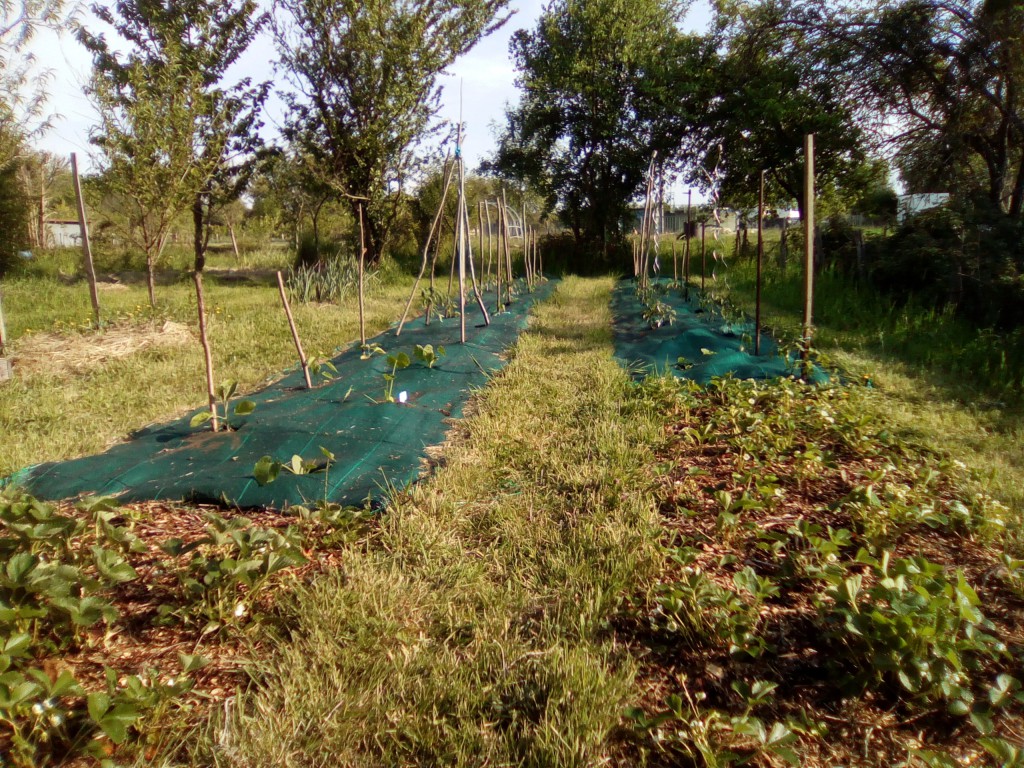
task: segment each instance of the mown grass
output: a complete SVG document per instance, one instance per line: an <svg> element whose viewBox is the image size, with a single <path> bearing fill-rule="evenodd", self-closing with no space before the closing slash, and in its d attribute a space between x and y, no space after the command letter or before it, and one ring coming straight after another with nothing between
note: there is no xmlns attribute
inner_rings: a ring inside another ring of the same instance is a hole
<svg viewBox="0 0 1024 768"><path fill-rule="evenodd" d="M205 378L201 349L197 341L181 345L151 347L122 358L88 362L82 372L67 370L35 374L22 372L0 387L0 477L28 465L96 452L147 424L181 414L205 401ZM251 280L219 275L212 269L205 280L216 381L237 380L242 391L250 390L296 364L296 355L272 275L256 273ZM82 338L94 336L87 285L80 278L54 279L57 273L73 265L66 253L57 253L52 260L3 280L4 310L14 354L32 343L32 335L44 331ZM144 278L140 276L101 291L102 316L119 331L158 328L168 320L189 326L197 340L194 288L187 277L174 273L157 287L157 309L149 309ZM321 358L358 337L358 317L354 295L337 305L297 305L292 308L308 356ZM375 335L395 320L412 284L409 278L391 271L386 279L374 282L367 295L367 332Z"/></svg>
<svg viewBox="0 0 1024 768"><path fill-rule="evenodd" d="M636 664L614 640L609 625L624 596L652 577L657 561L654 508L646 472L662 433L657 413L636 394L627 376L611 359L608 301L610 282L568 279L551 301L537 308L535 321L505 372L478 395L476 413L459 426L435 479L407 493L398 493L367 541L344 551L337 573L298 593L285 618L293 628L259 667L255 689L240 698L227 722L213 723L205 746L226 765L410 764L451 765L591 765L600 762L628 701Z"/></svg>
<svg viewBox="0 0 1024 768"><path fill-rule="evenodd" d="M1024 408L1021 385L1006 381L998 362L1000 341L970 327L949 312L938 312L911 304L900 306L870 287L827 271L816 279L814 345L826 358L854 377L868 377L876 389L873 395L864 398L864 407L892 423L903 435L964 462L1019 515L1024 513ZM762 315L764 324L784 339L799 339L802 314L802 273L798 264L791 264L785 273L770 263L765 272ZM749 259L730 259L707 288L715 295L727 299L752 315L754 306L754 267Z"/></svg>

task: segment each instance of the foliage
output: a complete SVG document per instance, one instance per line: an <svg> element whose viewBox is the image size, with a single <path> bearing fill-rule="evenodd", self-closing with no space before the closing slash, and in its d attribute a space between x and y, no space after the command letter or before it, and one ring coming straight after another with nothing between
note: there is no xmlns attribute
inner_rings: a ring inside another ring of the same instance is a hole
<svg viewBox="0 0 1024 768"><path fill-rule="evenodd" d="M255 409L256 405L253 400L245 399L236 402L232 409L231 402L238 390L238 384L234 381L227 381L216 388L215 394L220 403L220 407L224 428L229 431L238 427L231 424L231 416L245 416L251 414ZM190 426L194 428L211 420L215 414L213 410L204 410L195 414L190 421Z"/></svg>
<svg viewBox="0 0 1024 768"><path fill-rule="evenodd" d="M308 161L307 170L314 173L339 197L346 197L355 220L363 209L368 263L377 263L390 243L402 203L402 193L415 168L414 155L418 144L428 137L439 102L438 76L461 55L504 23L508 0L445 0L429 3L410 3L397 0L341 0L284 0L278 5L283 15L275 31L282 61L299 93L289 96L289 116L285 133L297 152Z"/></svg>
<svg viewBox="0 0 1024 768"><path fill-rule="evenodd" d="M293 298L303 303L318 302L329 302L336 303L343 297L356 289L358 285L358 265L354 259L337 256L312 265L300 265L289 269L286 279L286 285ZM378 270L367 270L364 275L364 285L372 285L379 280Z"/></svg>
<svg viewBox="0 0 1024 768"><path fill-rule="evenodd" d="M127 233L146 253L152 303L152 273L166 243L172 221L186 209L193 213L195 270L203 270L214 206L237 198L251 174L252 158L259 139L255 134L259 109L268 92L268 84L253 86L247 77L226 88L223 79L263 26L266 16L257 14L254 0L224 3L211 0L181 0L168 6L143 0L121 0L113 6L94 6L94 13L131 45L126 55L121 55L100 36L80 28L78 37L95 59L90 92L102 120L92 139L104 158L102 184L129 208Z"/></svg>
<svg viewBox="0 0 1024 768"><path fill-rule="evenodd" d="M630 201L645 182L647 169L656 151L660 167L672 168L680 159L678 150L692 119L688 110L703 69L705 52L698 39L682 35L678 26L688 4L679 0L586 0L582 2L554 2L545 9L534 31L521 30L513 36L512 48L523 91L520 105L510 111L492 168L504 176L527 182L545 196L549 208L556 208L578 242L598 248L607 265L611 247L620 240Z"/></svg>
<svg viewBox="0 0 1024 768"><path fill-rule="evenodd" d="M25 246L27 233L26 226L29 218L30 204L19 173L19 165L13 164L6 167L0 167L0 277L16 263L18 251Z"/></svg>
<svg viewBox="0 0 1024 768"><path fill-rule="evenodd" d="M262 597L271 577L283 570L306 562L295 530L291 527L283 531L255 526L245 517L234 517L227 519L209 512L205 536L187 544L178 539L172 539L160 545L164 552L177 558L189 555L189 559L175 571L180 591L180 604L161 606L161 614L166 621L172 617L185 621L204 621L204 632L215 631L227 625L242 623Z"/></svg>
<svg viewBox="0 0 1024 768"><path fill-rule="evenodd" d="M651 328L658 328L665 324L672 325L676 318L676 312L671 306L660 300L655 299L646 303L645 308L642 315L644 320L649 324Z"/></svg>
<svg viewBox="0 0 1024 768"><path fill-rule="evenodd" d="M446 355L445 347L440 345L435 349L432 344L421 345L417 344L414 348L414 357L423 363L429 368L433 368L440 359Z"/></svg>
<svg viewBox="0 0 1024 768"><path fill-rule="evenodd" d="M887 0L876 4L826 2L822 0L790 0L760 4L780 13L780 25L812 47L833 51L821 68L836 88L856 103L861 122L882 128L881 134L899 151L898 163L907 182L918 192L967 187L963 192L982 192L993 205L1018 218L1024 207L1024 113L1016 95L1024 75L1024 40L1021 36L1024 7L1015 2L968 0Z"/></svg>
<svg viewBox="0 0 1024 768"><path fill-rule="evenodd" d="M715 30L711 36L721 51L713 64L714 74L702 95L707 109L689 140L701 164L692 181L707 186L717 168L721 195L734 203L755 208L760 172L765 170L767 201L795 201L803 212L804 135L816 134L815 168L819 192L834 192L841 188L854 199L864 191L863 167L865 163L863 131L855 118L855 105L849 92L835 87L831 65L837 50L824 46L820 40L810 40L784 24L786 3L767 2L747 4L718 2Z"/></svg>

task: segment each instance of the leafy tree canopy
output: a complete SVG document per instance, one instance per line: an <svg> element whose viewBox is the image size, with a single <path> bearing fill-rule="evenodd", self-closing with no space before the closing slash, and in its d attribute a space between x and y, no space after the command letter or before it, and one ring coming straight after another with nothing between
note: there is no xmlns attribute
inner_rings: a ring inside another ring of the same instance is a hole
<svg viewBox="0 0 1024 768"><path fill-rule="evenodd" d="M434 129L432 121L438 111L440 92L437 79L455 60L507 20L508 0L433 0L427 3L410 0L280 0L279 7L286 12L276 31L281 57L298 91L289 97L290 114L285 132L299 156L310 159L310 169L350 204L353 214L363 208L369 261L378 260L389 244L403 204L404 190L417 167L416 150Z"/></svg>
<svg viewBox="0 0 1024 768"><path fill-rule="evenodd" d="M516 32L511 45L523 91L520 104L511 111L494 160L486 167L500 175L527 182L541 193L572 230L578 243L587 242L605 249L620 237L630 201L645 183L645 175L655 152L663 169L677 167L682 159L683 138L689 127L711 53L699 38L683 34L678 27L690 3L676 0L555 0L543 13L535 29Z"/></svg>

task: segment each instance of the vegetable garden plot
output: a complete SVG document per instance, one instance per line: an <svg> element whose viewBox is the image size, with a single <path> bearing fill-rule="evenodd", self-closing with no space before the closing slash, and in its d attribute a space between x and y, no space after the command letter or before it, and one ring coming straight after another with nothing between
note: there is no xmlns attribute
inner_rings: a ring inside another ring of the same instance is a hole
<svg viewBox="0 0 1024 768"><path fill-rule="evenodd" d="M613 289L612 304L615 357L640 374L670 371L676 376L693 380L703 385L716 377L731 376L738 379L766 379L799 375L799 361L784 354L775 341L761 331L761 355L754 356L754 324L746 320L727 320L713 306L700 306L698 291L691 289L691 300L685 299L676 288L669 289L667 281L652 281L650 303L659 302L661 307L654 315L637 294L633 280L623 280ZM816 367L811 378L816 382L827 381L827 375ZM645 313L662 322L659 327L653 328Z"/></svg>
<svg viewBox="0 0 1024 768"><path fill-rule="evenodd" d="M402 486L418 478L427 447L444 442L448 419L460 416L471 388L485 385L488 376L505 365L500 354L514 343L526 323L529 306L551 294L555 283L549 281L530 294L524 291L507 311L492 316L490 326L484 326L478 308L467 305L468 341L460 345L458 319L408 324L397 339L391 329L368 342L371 349L376 344L385 352L364 356L356 344L332 360L338 372L336 379L311 390L304 389L302 371L295 371L261 391L248 396L256 405L251 415L231 417L232 430L213 433L206 427L190 428L191 414L171 423L147 427L101 455L29 467L6 480L44 499L60 499L89 494L114 496L123 501L166 500L233 504L243 508L284 506L325 500L346 505L359 505L391 485ZM264 455L285 466L273 482L260 485L253 470ZM415 345L445 346L446 353L431 366L414 356ZM408 367L395 371L387 356L404 353L411 361ZM397 402L386 402L387 375L394 375L391 392ZM293 456L302 457L299 473L290 472ZM335 457L328 465L325 451Z"/></svg>

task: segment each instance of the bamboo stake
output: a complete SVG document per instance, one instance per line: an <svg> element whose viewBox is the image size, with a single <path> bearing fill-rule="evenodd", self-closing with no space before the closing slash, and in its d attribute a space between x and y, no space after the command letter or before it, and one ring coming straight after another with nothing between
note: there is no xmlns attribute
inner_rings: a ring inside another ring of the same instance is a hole
<svg viewBox="0 0 1024 768"><path fill-rule="evenodd" d="M200 341L203 349L206 373L206 380L209 406L211 415L211 425L214 432L219 431L219 421L217 409L217 400L214 383L214 374L212 356L207 331L205 302L201 272L195 271L193 276L197 297L197 306L199 318Z"/></svg>
<svg viewBox="0 0 1024 768"><path fill-rule="evenodd" d="M805 250L805 300L803 324L803 348L802 355L804 362L808 360L813 331L814 263L815 172L814 134L808 134L805 138L805 174L804 183L805 213L804 228Z"/></svg>
<svg viewBox="0 0 1024 768"><path fill-rule="evenodd" d="M282 302L286 315L302 369L307 389L312 389L312 384L309 369L308 361L304 352L286 293L283 277L281 272L277 270L277 281Z"/></svg>
<svg viewBox="0 0 1024 768"><path fill-rule="evenodd" d="M677 253L677 240L673 236L672 243L673 276L673 280L677 285L679 281L679 275Z"/></svg>
<svg viewBox="0 0 1024 768"><path fill-rule="evenodd" d="M761 339L762 282L762 272L764 253L763 226L765 195L765 171L762 170L760 175L757 232L758 237L757 250L756 278L755 315L755 355L760 355Z"/></svg>
<svg viewBox="0 0 1024 768"><path fill-rule="evenodd" d="M502 214L500 206L496 201L496 222L498 227L496 249L496 312L501 312L502 308L501 291L502 277L503 273L502 270L503 266L502 262L503 240Z"/></svg>
<svg viewBox="0 0 1024 768"><path fill-rule="evenodd" d="M363 213L363 207L361 203L358 207L358 212L360 231L360 248L358 264L358 302L359 314L360 336L361 346L365 347L366 343L364 296L364 288L365 256L366 252Z"/></svg>
<svg viewBox="0 0 1024 768"><path fill-rule="evenodd" d="M95 271L88 229L85 207L77 165L76 153L71 153L71 167L73 183L76 198L86 275L88 281L95 325L98 329L101 323L100 308Z"/></svg>
<svg viewBox="0 0 1024 768"><path fill-rule="evenodd" d="M441 219L454 170L454 165L449 166L449 158L446 156L444 168L444 181L440 203L430 228L423 252L420 270L414 284L399 324L396 330L396 337L400 335L415 297L417 289L425 273L429 258L430 246ZM429 307L428 309L428 324L429 322Z"/></svg>

